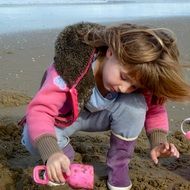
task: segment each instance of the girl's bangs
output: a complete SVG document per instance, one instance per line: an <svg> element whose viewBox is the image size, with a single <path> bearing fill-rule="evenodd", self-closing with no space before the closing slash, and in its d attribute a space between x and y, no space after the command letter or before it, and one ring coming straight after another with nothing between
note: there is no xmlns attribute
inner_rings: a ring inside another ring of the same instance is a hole
<svg viewBox="0 0 190 190"><path fill-rule="evenodd" d="M139 87L139 88L147 90L148 89L152 91L152 90L155 91L154 87L155 85L155 80L153 80L152 75L150 72L145 69L144 70L142 65L133 65L129 68L128 73L130 77L131 78L135 81L136 81Z"/></svg>

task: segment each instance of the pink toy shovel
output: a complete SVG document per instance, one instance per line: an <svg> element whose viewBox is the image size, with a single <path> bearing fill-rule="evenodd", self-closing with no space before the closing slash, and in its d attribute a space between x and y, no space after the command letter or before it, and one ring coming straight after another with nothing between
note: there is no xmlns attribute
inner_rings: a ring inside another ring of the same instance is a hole
<svg viewBox="0 0 190 190"><path fill-rule="evenodd" d="M94 183L94 170L93 166L89 165L79 164L71 164L70 166L71 174L70 176L66 176L66 182L72 187L76 189L82 188L83 189L93 189ZM45 172L44 178L43 180L40 176L40 174L42 171L46 171L46 166L44 165L39 165L41 166L36 166L33 171L33 177L34 181L38 184L45 185L49 183L49 178L48 180L47 172Z"/></svg>
<svg viewBox="0 0 190 190"><path fill-rule="evenodd" d="M185 132L184 130L184 126L188 124L189 126L190 124L190 118L187 118L184 120L183 121L181 124L181 130L182 132L189 141L190 139L190 131Z"/></svg>

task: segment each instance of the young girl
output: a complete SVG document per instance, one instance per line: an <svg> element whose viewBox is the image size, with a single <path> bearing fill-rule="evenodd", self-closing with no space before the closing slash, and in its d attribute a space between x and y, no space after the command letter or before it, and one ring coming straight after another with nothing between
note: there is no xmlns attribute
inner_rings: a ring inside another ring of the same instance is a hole
<svg viewBox="0 0 190 190"><path fill-rule="evenodd" d="M182 101L190 98L190 87L184 81L180 75L180 66L178 60L178 51L175 39L170 36L167 30L151 28L128 24L123 24L112 26L104 26L92 23L80 23L66 27L60 34L56 41L54 63L49 66L43 78L42 86L28 106L22 142L32 154L39 154L47 167L47 171L50 181L60 184L65 182L62 171L70 175L69 164L73 160L74 152L69 142L69 136L78 130L85 131L102 131L111 130L110 145L107 156L108 176L107 184L109 189L118 190L126 190L130 189L132 185L128 173L128 165L133 153L136 141L144 125L151 144L151 156L156 164L159 156L172 156L179 157L179 153L173 144L167 142L166 136L168 131L168 118L164 104L168 99ZM78 105L81 109L78 115Z"/></svg>

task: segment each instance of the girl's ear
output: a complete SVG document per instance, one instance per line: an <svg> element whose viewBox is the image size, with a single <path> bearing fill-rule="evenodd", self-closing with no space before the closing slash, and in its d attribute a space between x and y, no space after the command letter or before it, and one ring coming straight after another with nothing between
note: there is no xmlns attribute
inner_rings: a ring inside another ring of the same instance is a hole
<svg viewBox="0 0 190 190"><path fill-rule="evenodd" d="M112 50L109 48L108 47L106 54L107 59L108 58L112 56L113 54Z"/></svg>

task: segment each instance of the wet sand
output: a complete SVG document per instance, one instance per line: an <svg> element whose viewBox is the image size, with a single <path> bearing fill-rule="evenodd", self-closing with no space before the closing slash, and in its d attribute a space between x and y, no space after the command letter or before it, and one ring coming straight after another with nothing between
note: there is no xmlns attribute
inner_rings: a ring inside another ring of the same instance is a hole
<svg viewBox="0 0 190 190"><path fill-rule="evenodd" d="M39 186L34 183L31 177L32 173L32 168L38 163L42 161L37 161L30 156L20 143L21 133L21 128L17 125L17 121L23 116L26 106L39 87L42 75L46 67L53 61L54 48L54 42L60 29L55 30L33 31L0 36L0 60L1 64L0 75L0 163L0 190L16 190L27 189L31 190L44 189L72 189L68 186L60 187L53 187ZM169 139L177 146L181 154L179 159L172 158L168 159L160 159L160 163L156 166L151 161L149 155L149 146L147 138L143 131L137 143L134 156L130 164L130 173L133 184L132 190L158 190L186 190L190 189L190 144L183 136L180 131L180 122L185 118L190 116L190 103L175 103L169 102L167 105L169 115L170 127ZM95 168L96 177L94 190L106 190L106 167L105 163L107 150L109 146L109 132L104 133L78 133L72 137L72 143L76 151L76 157L74 161L93 164ZM189 36L190 26L190 17L178 17L159 20L141 20L133 22L170 28L174 31L177 37L181 55L181 59L184 64L190 63L190 40ZM190 67L183 70L187 80L190 82Z"/></svg>

